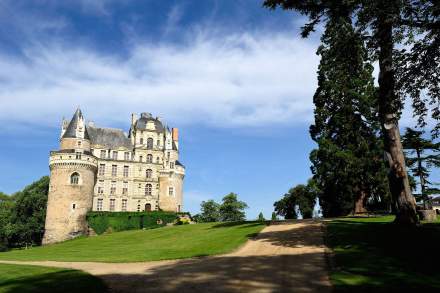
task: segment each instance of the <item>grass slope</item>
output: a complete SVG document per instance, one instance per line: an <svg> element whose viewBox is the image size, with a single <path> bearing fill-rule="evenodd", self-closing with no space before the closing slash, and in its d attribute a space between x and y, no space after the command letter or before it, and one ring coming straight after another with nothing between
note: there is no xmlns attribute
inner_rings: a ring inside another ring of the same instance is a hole
<svg viewBox="0 0 440 293"><path fill-rule="evenodd" d="M336 292L440 292L440 253L439 249L440 237L440 222L424 224L420 227L407 228L399 227L392 223L394 217L380 217L378 218L346 218L334 220L328 224L326 242L333 250L335 254L334 263L331 274L331 279Z"/></svg>
<svg viewBox="0 0 440 293"><path fill-rule="evenodd" d="M16 250L0 253L0 260L8 260L39 261L43 260L66 261L126 262L133 262L185 258L225 253L235 249L257 233L264 227L264 223L252 222L242 223L206 223L159 228L158 229L126 231L93 237L76 239L57 244L41 247L37 247L25 250Z"/></svg>
<svg viewBox="0 0 440 293"><path fill-rule="evenodd" d="M77 292L88 292L93 293L102 292L106 292L106 288L101 280L81 271L65 269L60 269L44 267L6 264L0 264L0 293L12 292L23 293L31 292L34 293L60 292L64 293Z"/></svg>

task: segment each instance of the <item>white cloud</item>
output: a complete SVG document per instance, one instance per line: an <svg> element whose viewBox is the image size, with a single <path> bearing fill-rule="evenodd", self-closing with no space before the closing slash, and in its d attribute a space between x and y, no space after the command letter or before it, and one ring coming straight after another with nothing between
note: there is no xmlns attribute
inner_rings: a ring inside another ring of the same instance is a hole
<svg viewBox="0 0 440 293"><path fill-rule="evenodd" d="M315 54L316 44L287 34L267 33L218 35L210 37L204 32L198 32L189 37L186 45L160 44L133 42L127 57L104 55L86 48L63 45L39 45L25 50L26 59L15 59L8 55L0 54L0 123L9 127L24 123L43 125L57 125L62 115L70 116L77 105L81 105L87 118L95 121L99 124L126 123L131 112L147 111L178 124L200 123L220 127L263 126L273 124L288 124L309 122L312 117L312 96L316 86L316 73L318 58Z"/></svg>

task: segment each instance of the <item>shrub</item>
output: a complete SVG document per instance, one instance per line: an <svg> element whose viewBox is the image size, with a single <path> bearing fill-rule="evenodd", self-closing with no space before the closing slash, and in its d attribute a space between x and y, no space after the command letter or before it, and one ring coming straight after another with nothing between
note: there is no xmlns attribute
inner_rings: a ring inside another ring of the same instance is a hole
<svg viewBox="0 0 440 293"><path fill-rule="evenodd" d="M174 222L177 216L177 213L158 211L154 211L150 212L89 212L87 215L87 220L90 227L98 234L102 234L110 228L111 230L116 232L120 231L138 229L147 229L156 228L164 226L168 223Z"/></svg>

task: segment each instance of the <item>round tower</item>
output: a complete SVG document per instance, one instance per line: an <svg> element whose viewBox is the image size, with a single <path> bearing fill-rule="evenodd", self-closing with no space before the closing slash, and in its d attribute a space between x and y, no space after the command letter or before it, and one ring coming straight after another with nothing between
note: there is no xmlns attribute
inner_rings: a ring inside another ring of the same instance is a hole
<svg viewBox="0 0 440 293"><path fill-rule="evenodd" d="M69 124L63 122L60 144L60 150L51 152L49 161L50 173L50 185L48 197L45 230L43 244L48 244L62 241L74 238L80 235L87 233L88 227L86 220L86 213L92 209L94 186L95 186L97 167L97 159L92 154L90 148L90 140L82 113L78 108Z"/></svg>

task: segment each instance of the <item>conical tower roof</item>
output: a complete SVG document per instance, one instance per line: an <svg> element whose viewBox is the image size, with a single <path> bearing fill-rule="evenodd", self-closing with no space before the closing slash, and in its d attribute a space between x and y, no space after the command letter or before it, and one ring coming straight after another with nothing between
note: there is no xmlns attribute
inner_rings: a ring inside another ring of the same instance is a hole
<svg viewBox="0 0 440 293"><path fill-rule="evenodd" d="M82 121L84 126L84 139L90 139L87 129L87 128L84 122L84 118L82 113L80 109L78 108L74 114L67 128L62 137L63 138L81 138L83 137L78 137L78 132L77 132L80 121Z"/></svg>

